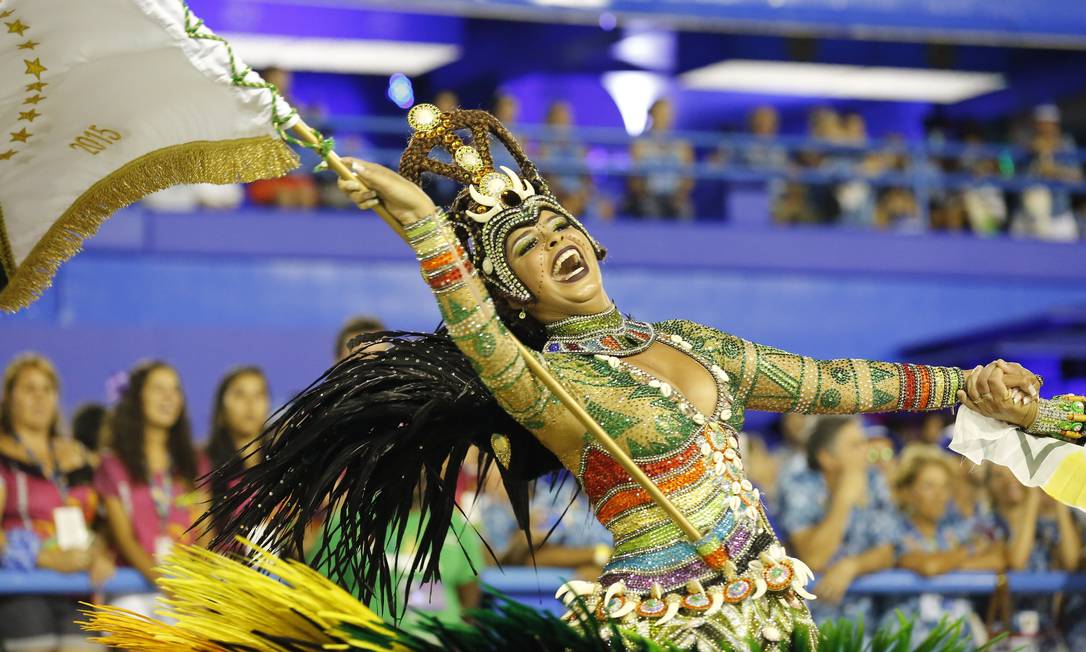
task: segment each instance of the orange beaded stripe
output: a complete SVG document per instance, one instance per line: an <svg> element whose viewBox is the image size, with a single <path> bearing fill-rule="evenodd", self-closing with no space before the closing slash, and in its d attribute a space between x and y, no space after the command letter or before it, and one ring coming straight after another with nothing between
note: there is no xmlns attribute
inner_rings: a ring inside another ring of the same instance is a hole
<svg viewBox="0 0 1086 652"><path fill-rule="evenodd" d="M619 491L597 509L597 516L600 522L605 526L609 525L613 518L630 509L652 502L652 498L640 486ZM674 476L655 482L666 495L696 482L704 476L706 469L703 461L699 459L685 471Z"/></svg>
<svg viewBox="0 0 1086 652"><path fill-rule="evenodd" d="M607 498L608 492L619 486L634 483L629 474L603 450L594 446L590 446L586 448L581 475L582 485L591 503L597 505ZM651 478L655 479L688 464L700 455L700 449L695 438L680 452L668 454L666 458L649 461L637 461L639 467Z"/></svg>
<svg viewBox="0 0 1086 652"><path fill-rule="evenodd" d="M431 272L442 267L449 265L458 260L466 258L465 252L462 246L457 245L454 250L447 250L420 262L421 267L424 272Z"/></svg>

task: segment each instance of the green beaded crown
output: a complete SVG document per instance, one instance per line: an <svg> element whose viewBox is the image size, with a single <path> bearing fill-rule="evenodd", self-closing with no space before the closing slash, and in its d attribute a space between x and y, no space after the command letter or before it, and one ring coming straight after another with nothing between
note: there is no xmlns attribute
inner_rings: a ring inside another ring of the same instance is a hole
<svg viewBox="0 0 1086 652"><path fill-rule="evenodd" d="M577 219L563 208L511 133L492 114L477 110L458 110L443 112L432 104L419 104L412 108L407 118L414 133L400 160L400 174L412 182L420 183L425 172L450 178L465 186L448 209L449 217L476 267L481 270L487 283L509 298L521 302L532 301L532 294L510 269L506 257L505 241L510 232L517 228L535 223L544 209L563 215L569 220L571 226L584 234L592 244L598 259L602 260L606 252ZM491 137L501 142L514 158L520 170L502 166L496 170L490 148ZM452 163L431 157L434 149L442 149L452 156Z"/></svg>

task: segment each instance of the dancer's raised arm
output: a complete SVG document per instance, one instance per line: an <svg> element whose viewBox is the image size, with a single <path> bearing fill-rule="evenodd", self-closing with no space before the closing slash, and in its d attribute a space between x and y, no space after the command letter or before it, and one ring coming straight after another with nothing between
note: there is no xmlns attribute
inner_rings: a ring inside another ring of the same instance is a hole
<svg viewBox="0 0 1086 652"><path fill-rule="evenodd" d="M339 181L340 187L362 209L374 208L379 201L403 227L405 236L418 258L423 278L432 289L451 337L458 347L472 363L484 383L505 410L523 426L534 431L553 428L571 419L553 396L528 370L509 331L498 317L497 308L444 215L419 187L391 170L369 162L347 159L361 182Z"/></svg>

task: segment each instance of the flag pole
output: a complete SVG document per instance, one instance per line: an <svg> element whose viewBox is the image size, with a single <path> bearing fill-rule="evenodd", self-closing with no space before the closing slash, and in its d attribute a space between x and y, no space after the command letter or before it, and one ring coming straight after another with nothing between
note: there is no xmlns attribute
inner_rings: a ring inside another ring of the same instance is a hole
<svg viewBox="0 0 1086 652"><path fill-rule="evenodd" d="M693 543L703 538L701 534L648 476L595 420L551 373L535 354L514 337L519 352L529 369L561 402L595 439L665 512ZM360 181L334 151L328 151L325 157L329 167L343 180ZM320 147L321 141L314 130L299 118L292 129L307 143ZM379 202L373 211L402 237L404 233L401 225Z"/></svg>

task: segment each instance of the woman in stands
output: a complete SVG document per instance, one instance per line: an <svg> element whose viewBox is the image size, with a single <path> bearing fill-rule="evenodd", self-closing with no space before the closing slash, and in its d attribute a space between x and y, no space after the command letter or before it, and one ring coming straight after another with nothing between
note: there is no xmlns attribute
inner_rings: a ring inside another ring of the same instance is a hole
<svg viewBox="0 0 1086 652"><path fill-rule="evenodd" d="M215 394L212 412L211 427L206 453L212 467L219 467L240 458L246 468L253 467L258 457L246 455L246 447L260 436L268 416L270 400L267 380L261 369L253 366L245 366L233 370L221 379ZM217 475L211 479L210 487L213 498L221 498L228 488L225 478Z"/></svg>
<svg viewBox="0 0 1086 652"><path fill-rule="evenodd" d="M69 573L89 573L93 584L100 585L113 574L113 563L107 548L90 534L97 504L90 458L80 443L59 434L59 378L52 364L42 357L28 353L15 359L5 370L0 398L0 506L3 510L0 537L0 565L5 573L43 569ZM12 651L69 651L99 648L86 643L74 621L78 619L78 599L64 595L16 595L0 598L0 648Z"/></svg>
<svg viewBox="0 0 1086 652"><path fill-rule="evenodd" d="M103 503L110 533L123 563L136 569L151 583L157 578L156 564L176 543L194 543L197 535L189 530L202 513L207 501L196 490L195 481L206 469L192 443L190 426L179 374L165 362L155 361L138 365L130 374L111 419L112 449L103 453L95 482ZM153 609L155 593L120 596L113 603L149 615Z"/></svg>
<svg viewBox="0 0 1086 652"><path fill-rule="evenodd" d="M900 510L898 529L889 535L895 542L898 566L927 577L960 570L982 570L1002 572L1007 564L1003 543L992 538L977 519L967 517L949 518L955 469L950 456L937 446L926 444L911 444L903 452L895 472L893 483ZM975 614L967 597L923 594L889 605L883 620L896 622L896 609L914 619L913 642L919 641L945 617L953 619L964 618L965 626L980 644L986 637L983 624Z"/></svg>

